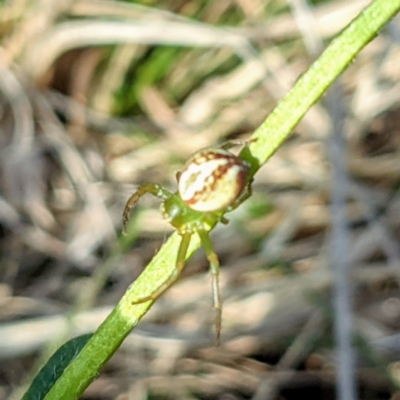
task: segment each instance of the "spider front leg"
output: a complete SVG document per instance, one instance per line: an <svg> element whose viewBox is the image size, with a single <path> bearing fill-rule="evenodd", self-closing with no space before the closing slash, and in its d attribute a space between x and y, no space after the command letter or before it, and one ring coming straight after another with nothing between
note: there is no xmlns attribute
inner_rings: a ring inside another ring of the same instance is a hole
<svg viewBox="0 0 400 400"><path fill-rule="evenodd" d="M234 202L234 203L227 207L226 212L230 212L234 210L239 206L246 200L252 196L252 180L249 180L238 197ZM222 221L221 221L221 222L225 223Z"/></svg>
<svg viewBox="0 0 400 400"><path fill-rule="evenodd" d="M161 199L165 200L172 196L172 193L165 188L157 184L150 183L144 184L138 187L137 191L129 198L125 206L123 214L123 220L122 233L126 235L127 229L127 222L128 224L130 210L135 206L141 197L147 193L149 193Z"/></svg>
<svg viewBox="0 0 400 400"><path fill-rule="evenodd" d="M213 306L215 310L215 317L216 339L216 344L219 345L220 341L221 330L222 320L222 305L220 289L219 280L220 265L218 257L215 251L210 238L208 231L202 229L198 229L197 232L199 236L207 258L210 264L210 269L212 277L212 288Z"/></svg>
<svg viewBox="0 0 400 400"><path fill-rule="evenodd" d="M179 276L185 265L186 260L186 256L192 234L191 232L186 232L181 235L182 237L179 247L176 261L175 266L172 272L169 276L154 292L149 295L136 300L131 304L140 304L151 300L155 301L159 297L174 283L175 283Z"/></svg>

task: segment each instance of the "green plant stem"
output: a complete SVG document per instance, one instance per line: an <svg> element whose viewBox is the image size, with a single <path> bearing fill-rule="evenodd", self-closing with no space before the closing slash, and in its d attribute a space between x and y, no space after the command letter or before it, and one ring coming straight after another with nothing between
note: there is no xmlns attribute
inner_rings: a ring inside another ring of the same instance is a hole
<svg viewBox="0 0 400 400"><path fill-rule="evenodd" d="M256 172L280 146L307 111L322 95L364 46L376 36L379 31L400 9L400 0L376 0L359 15L330 45L321 56L299 80L295 86L257 130L253 136L257 140L242 152L241 156L252 163L252 174ZM180 241L180 237L175 233L168 240L143 273L128 290L114 310L104 322L45 397L46 400L76 399L97 375L104 364L118 348L125 338L151 306L152 302L132 306L133 300L143 297L157 289L173 269ZM199 246L199 237L193 235L187 257L188 259Z"/></svg>
<svg viewBox="0 0 400 400"><path fill-rule="evenodd" d="M359 16L348 25L337 38L335 38L322 54L301 78L263 123L254 133L251 139L257 139L249 145L249 152L245 151L244 158L250 159L253 164L253 174L268 160L287 138L301 119L311 107L315 103L319 100L329 87L353 60L360 51L364 47L375 37L382 28L400 9L400 0L375 0L370 6L361 12Z"/></svg>
<svg viewBox="0 0 400 400"><path fill-rule="evenodd" d="M151 293L163 283L174 267L174 263L181 238L175 232L168 240L139 277L129 288L119 303L95 333L88 343L74 360L66 369L63 374L46 396L45 400L77 399L91 382L98 374L101 368L119 347L125 338L137 324L152 305L152 301L141 304L131 305L135 300ZM190 257L199 246L200 242L196 235L191 241L187 256Z"/></svg>

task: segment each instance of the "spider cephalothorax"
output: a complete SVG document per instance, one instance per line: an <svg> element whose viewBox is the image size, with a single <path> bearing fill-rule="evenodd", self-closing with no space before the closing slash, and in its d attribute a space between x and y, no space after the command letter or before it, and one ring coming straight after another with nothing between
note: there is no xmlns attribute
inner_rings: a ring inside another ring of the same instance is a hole
<svg viewBox="0 0 400 400"><path fill-rule="evenodd" d="M178 252L174 271L157 290L150 295L136 301L135 304L157 299L162 293L176 281L185 263L186 254L192 233L198 233L209 263L212 276L213 304L216 311L216 323L217 341L219 341L221 326L221 316L222 308L219 284L219 262L208 233L218 222L227 223L224 214L234 209L251 195L251 180L249 176L250 164L227 150L237 144L229 142L219 148L210 147L197 152L187 161L181 172L177 173L178 189L177 193L172 193L160 185L150 183L141 185L129 199L126 204L123 216L123 231L125 232L131 208L135 206L140 198L146 193L150 193L163 200L161 208L164 217L171 225L175 227L182 238Z"/></svg>

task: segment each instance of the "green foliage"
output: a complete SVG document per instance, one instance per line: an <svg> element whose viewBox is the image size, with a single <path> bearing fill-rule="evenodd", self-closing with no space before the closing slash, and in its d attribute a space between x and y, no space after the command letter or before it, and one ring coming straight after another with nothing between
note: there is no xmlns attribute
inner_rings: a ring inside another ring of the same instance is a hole
<svg viewBox="0 0 400 400"><path fill-rule="evenodd" d="M116 95L116 104L114 110L115 113L121 115L132 115L133 112L137 111L139 107L138 100L143 87L152 85L160 81L167 73L171 64L181 49L177 47L158 47L151 50L145 55L139 65L133 67L126 75L124 84Z"/></svg>
<svg viewBox="0 0 400 400"><path fill-rule="evenodd" d="M24 395L22 400L43 400L50 389L68 366L76 357L91 337L93 334L85 334L72 339L67 342L58 349L43 367L36 376L28 390Z"/></svg>
<svg viewBox="0 0 400 400"><path fill-rule="evenodd" d="M172 46L150 48L137 64L131 66L126 75L123 84L115 94L115 101L113 111L116 115L127 116L131 116L140 110L140 98L143 88L154 85L164 89L174 101L181 102L188 93L195 88L202 82L212 75L224 74L239 64L239 59L235 56L229 53L229 57L218 49L205 50L203 49L192 50L189 52L186 48ZM190 65L192 69L186 72L178 84L170 85L170 79L171 71L177 71L185 68L185 63ZM225 58L221 63L221 57Z"/></svg>
<svg viewBox="0 0 400 400"><path fill-rule="evenodd" d="M252 200L250 204L247 209L249 217L252 219L259 219L264 217L274 211L275 207L275 206L269 199L264 196L257 196L257 194L253 195Z"/></svg>

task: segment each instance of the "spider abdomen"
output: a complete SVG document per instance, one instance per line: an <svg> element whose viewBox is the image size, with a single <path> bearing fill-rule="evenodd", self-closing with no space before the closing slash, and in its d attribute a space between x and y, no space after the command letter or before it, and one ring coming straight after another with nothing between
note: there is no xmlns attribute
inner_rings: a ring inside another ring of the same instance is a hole
<svg viewBox="0 0 400 400"><path fill-rule="evenodd" d="M179 193L181 198L188 206L194 210L204 212L210 212L222 210L233 204L244 188L247 182L250 167L248 163L226 150L215 148L208 148L200 151L192 156L188 161L178 177Z"/></svg>

